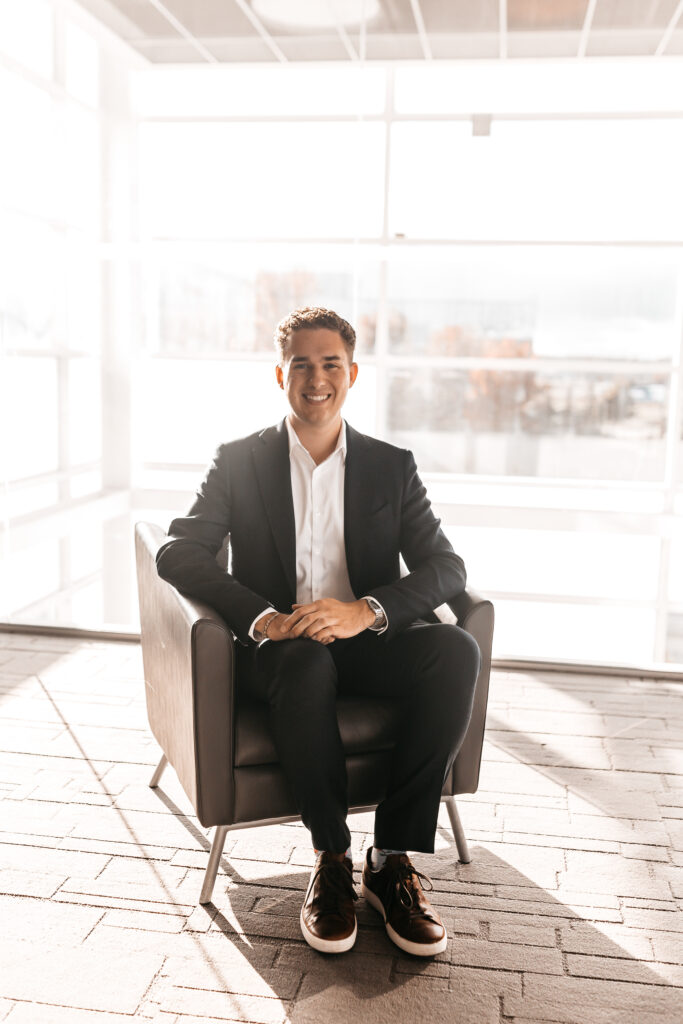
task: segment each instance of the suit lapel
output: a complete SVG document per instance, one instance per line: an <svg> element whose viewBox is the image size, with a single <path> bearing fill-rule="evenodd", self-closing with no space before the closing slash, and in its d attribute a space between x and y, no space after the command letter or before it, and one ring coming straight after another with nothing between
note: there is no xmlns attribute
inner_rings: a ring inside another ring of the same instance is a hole
<svg viewBox="0 0 683 1024"><path fill-rule="evenodd" d="M372 468L372 456L367 438L347 424L347 451L345 467L344 494L344 531L348 573L353 589L355 580L362 576L366 554L364 547L364 527L367 523L372 506L374 474Z"/></svg>
<svg viewBox="0 0 683 1024"><path fill-rule="evenodd" d="M261 495L275 542L292 594L296 596L296 548L295 525L291 483L288 436L284 420L275 427L268 428L261 433L253 449L254 462Z"/></svg>

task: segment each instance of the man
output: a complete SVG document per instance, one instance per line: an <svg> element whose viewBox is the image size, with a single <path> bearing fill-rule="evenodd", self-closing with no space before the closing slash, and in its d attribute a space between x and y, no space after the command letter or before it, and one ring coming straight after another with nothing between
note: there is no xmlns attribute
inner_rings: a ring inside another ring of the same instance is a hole
<svg viewBox="0 0 683 1024"><path fill-rule="evenodd" d="M174 519L156 557L159 574L178 589L215 607L238 637L238 686L254 698L269 703L272 734L282 767L317 855L299 919L305 940L316 950L334 953L351 949L356 935L345 760L335 711L338 692L394 697L402 713L383 798L375 813L374 844L367 853L362 875L362 894L383 917L389 938L404 951L429 957L446 949L446 929L428 900L406 850L433 852L441 790L468 725L481 656L474 639L455 625L422 623L422 616L465 589L465 570L434 517L411 453L357 432L342 420L341 409L359 371L353 359L355 331L333 311L308 307L293 311L276 328L277 382L285 393L291 410L282 424L219 447L187 517ZM224 573L214 558L229 533L232 558L231 573ZM399 555L403 555L409 574L400 578Z"/></svg>

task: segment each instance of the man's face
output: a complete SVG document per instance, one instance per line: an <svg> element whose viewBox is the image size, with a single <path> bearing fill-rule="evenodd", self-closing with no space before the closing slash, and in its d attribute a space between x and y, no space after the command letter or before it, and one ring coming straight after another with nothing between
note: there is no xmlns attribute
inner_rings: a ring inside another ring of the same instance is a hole
<svg viewBox="0 0 683 1024"><path fill-rule="evenodd" d="M358 365L349 361L348 349L339 333L326 328L300 329L289 336L283 364L276 367L276 374L279 385L285 392L294 417L309 426L323 428L332 424L337 420L349 389L356 380Z"/></svg>

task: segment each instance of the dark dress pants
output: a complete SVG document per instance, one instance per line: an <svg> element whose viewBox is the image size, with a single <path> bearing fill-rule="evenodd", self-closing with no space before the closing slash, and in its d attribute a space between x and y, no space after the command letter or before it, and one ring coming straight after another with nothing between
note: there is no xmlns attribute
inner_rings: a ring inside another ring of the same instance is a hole
<svg viewBox="0 0 683 1024"><path fill-rule="evenodd" d="M464 737L469 722L480 661L480 651L473 637L456 625L414 623L387 641L370 631L325 645L306 638L272 642L238 650L238 685L248 697L270 704L270 725L277 753L303 822L310 831L315 849L342 852L349 847L350 834L346 821L348 811L346 767L334 703L339 693L395 698L400 704L400 719L385 794L375 813L374 844L379 847L432 853L443 784Z"/></svg>

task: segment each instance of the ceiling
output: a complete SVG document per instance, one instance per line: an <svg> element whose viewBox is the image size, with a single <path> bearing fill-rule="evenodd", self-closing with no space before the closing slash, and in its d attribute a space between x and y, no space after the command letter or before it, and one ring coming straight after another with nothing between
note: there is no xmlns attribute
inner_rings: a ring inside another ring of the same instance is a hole
<svg viewBox="0 0 683 1024"><path fill-rule="evenodd" d="M683 54L683 0L77 0L87 10L152 63L200 63L392 60L622 56L666 56Z"/></svg>

